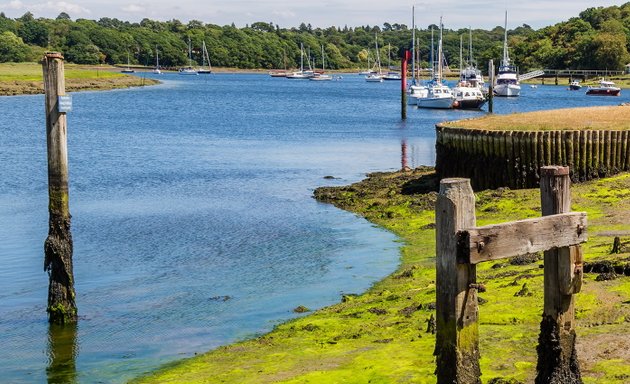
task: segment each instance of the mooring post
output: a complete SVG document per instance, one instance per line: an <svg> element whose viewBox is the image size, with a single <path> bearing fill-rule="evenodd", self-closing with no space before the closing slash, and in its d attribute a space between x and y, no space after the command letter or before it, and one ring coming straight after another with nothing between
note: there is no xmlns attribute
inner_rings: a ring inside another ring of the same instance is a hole
<svg viewBox="0 0 630 384"><path fill-rule="evenodd" d="M488 104L488 109L489 113L493 113L493 103L494 83L495 79L494 78L494 66L492 58L489 62L488 68L489 74L489 83Z"/></svg>
<svg viewBox="0 0 630 384"><path fill-rule="evenodd" d="M406 91L407 79L407 64L410 57L410 51L404 49L401 66L401 119L404 120L407 118L407 95Z"/></svg>
<svg viewBox="0 0 630 384"><path fill-rule="evenodd" d="M576 341L573 294L579 292L582 278L581 249L579 245L575 246L558 248L544 252L544 312L540 328L539 343L537 347L538 358L535 384L573 384L582 383L581 375L575 347ZM547 166L541 168L541 178L540 183L542 212L543 216L570 212L571 205L569 168L560 166Z"/></svg>
<svg viewBox="0 0 630 384"><path fill-rule="evenodd" d="M45 97L49 198L49 233L44 245L45 254L44 269L49 273L48 314L50 323L61 324L75 322L77 318L72 260L73 246L70 228L71 220L69 209L68 184L67 127L66 112L60 112L59 96L65 96L65 88L63 56L59 53L49 51L42 60Z"/></svg>
<svg viewBox="0 0 630 384"><path fill-rule="evenodd" d="M469 179L452 178L441 180L436 206L436 267L437 271L436 282L436 343L434 353L437 365L436 372L438 384L481 384L480 378L478 334L478 309L476 283L476 266L468 263L457 263L457 232L465 228L471 228L476 226L474 196Z"/></svg>

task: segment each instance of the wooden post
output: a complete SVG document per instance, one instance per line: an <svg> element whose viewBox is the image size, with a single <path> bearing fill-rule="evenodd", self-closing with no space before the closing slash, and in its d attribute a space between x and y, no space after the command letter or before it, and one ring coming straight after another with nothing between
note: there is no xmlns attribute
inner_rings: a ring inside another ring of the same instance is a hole
<svg viewBox="0 0 630 384"><path fill-rule="evenodd" d="M436 372L438 384L454 383L463 384L481 384L480 377L478 335L478 310L476 284L476 266L471 264L460 264L457 260L457 231L476 226L474 196L469 179L452 178L442 180L436 206L436 253L437 257L436 296L436 344L434 353L437 365Z"/></svg>
<svg viewBox="0 0 630 384"><path fill-rule="evenodd" d="M49 273L48 314L50 323L62 324L76 322L77 318L72 260L73 246L70 228L71 216L69 211L68 182L67 129L66 113L58 110L58 97L65 94L65 88L63 56L59 53L52 52L46 54L42 61L45 97L46 127L48 163L49 203L49 233L44 245L45 254L44 269Z"/></svg>
<svg viewBox="0 0 630 384"><path fill-rule="evenodd" d="M538 356L536 384L546 384L553 383L572 384L582 383L575 345L576 337L574 315L574 302L573 293L579 292L582 274L581 257L581 248L576 246L558 248L544 252L544 310L537 350ZM543 216L569 212L571 203L570 194L570 188L569 167L548 166L542 168L540 185L541 193L542 212Z"/></svg>
<svg viewBox="0 0 630 384"><path fill-rule="evenodd" d="M404 120L407 118L407 95L406 91L407 81L407 65L408 61L411 57L411 51L405 50L403 54L401 65L401 119Z"/></svg>
<svg viewBox="0 0 630 384"><path fill-rule="evenodd" d="M488 69L489 73L489 83L488 104L488 109L489 113L493 113L493 101L494 83L495 79L494 78L494 68L493 59L489 60L489 65Z"/></svg>

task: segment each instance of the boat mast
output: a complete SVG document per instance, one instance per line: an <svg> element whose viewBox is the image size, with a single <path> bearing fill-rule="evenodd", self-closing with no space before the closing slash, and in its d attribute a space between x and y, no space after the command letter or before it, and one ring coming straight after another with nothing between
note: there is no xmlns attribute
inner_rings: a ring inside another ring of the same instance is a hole
<svg viewBox="0 0 630 384"><path fill-rule="evenodd" d="M416 76L416 64L415 60L416 56L415 45L415 28L416 30L415 21L415 6L416 5L412 6L412 85L416 85L417 81Z"/></svg>
<svg viewBox="0 0 630 384"><path fill-rule="evenodd" d="M459 67L460 73L460 79L462 79L463 69L463 35L460 35L460 52L459 63L460 69Z"/></svg>
<svg viewBox="0 0 630 384"><path fill-rule="evenodd" d="M442 51L443 33L443 29L442 16L440 19L440 30L438 46L438 81L441 82L442 80L442 57L443 53Z"/></svg>
<svg viewBox="0 0 630 384"><path fill-rule="evenodd" d="M303 66L303 62L304 50L303 43L300 43L301 51L300 68L300 72L302 73L304 68Z"/></svg>
<svg viewBox="0 0 630 384"><path fill-rule="evenodd" d="M469 60L468 64L469 66L473 66L473 62L472 45L472 30L470 26L469 27Z"/></svg>
<svg viewBox="0 0 630 384"><path fill-rule="evenodd" d="M382 73L380 58L380 55L378 45L378 37L376 32L375 34L375 39L376 55L378 70L378 74L381 75Z"/></svg>
<svg viewBox="0 0 630 384"><path fill-rule="evenodd" d="M502 65L505 66L509 66L510 64L507 41L507 9L505 12L505 17L504 38L504 44L503 61Z"/></svg>
<svg viewBox="0 0 630 384"><path fill-rule="evenodd" d="M431 53L430 57L431 67L431 75L432 81L435 77L435 66L434 47L434 31L432 26L431 29Z"/></svg>
<svg viewBox="0 0 630 384"><path fill-rule="evenodd" d="M156 69L159 69L159 52L157 44L156 47Z"/></svg>

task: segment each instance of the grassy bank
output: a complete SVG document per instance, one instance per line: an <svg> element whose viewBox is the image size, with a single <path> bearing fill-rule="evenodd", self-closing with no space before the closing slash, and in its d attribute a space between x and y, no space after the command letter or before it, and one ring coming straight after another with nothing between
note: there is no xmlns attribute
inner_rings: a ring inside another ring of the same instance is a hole
<svg viewBox="0 0 630 384"><path fill-rule="evenodd" d="M394 232L404 241L399 269L365 293L340 297L340 303L278 326L269 334L221 348L168 366L151 375L138 379L141 383L434 383L434 337L429 326L435 299L435 249L434 210L436 179L431 169L417 169L413 171L371 174L366 180L348 187L320 188L315 192L318 199L364 216L369 220ZM486 284L487 292L481 293L480 326L482 380L486 383L500 377L514 382L531 382L535 374L537 336L543 301L543 274L540 254L513 260L482 264L478 269L478 281ZM630 342L627 337L630 326L630 277L587 273L582 292L577 295L578 351L585 383L623 383L630 381ZM587 211L589 215L589 241L585 246L585 259L592 267L594 261L607 260L623 269L630 260L630 173L578 185L572 187L573 209ZM479 225L540 216L539 190L513 190L502 189L477 192L477 220ZM622 253L610 255L614 235L622 238Z"/></svg>
<svg viewBox="0 0 630 384"><path fill-rule="evenodd" d="M479 118L441 123L442 126L472 129L491 130L508 130L517 131L522 130L533 131L538 130L542 131L565 130L630 130L630 106L623 106L610 106L594 107L572 108L531 112L515 113L504 115L489 114Z"/></svg>
<svg viewBox="0 0 630 384"><path fill-rule="evenodd" d="M136 76L130 76L119 73L117 68L109 67L83 66L71 64L65 64L66 91L71 92L93 90L104 90L157 84L157 81ZM43 83L42 66L38 63L0 63L0 96L28 94L43 94Z"/></svg>

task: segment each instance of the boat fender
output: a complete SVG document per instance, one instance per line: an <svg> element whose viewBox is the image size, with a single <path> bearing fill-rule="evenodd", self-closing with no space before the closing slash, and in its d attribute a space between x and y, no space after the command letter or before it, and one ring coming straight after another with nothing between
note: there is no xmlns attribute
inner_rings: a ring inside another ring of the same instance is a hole
<svg viewBox="0 0 630 384"><path fill-rule="evenodd" d="M458 107L459 105L459 101L454 101L453 103L453 107Z"/></svg>

